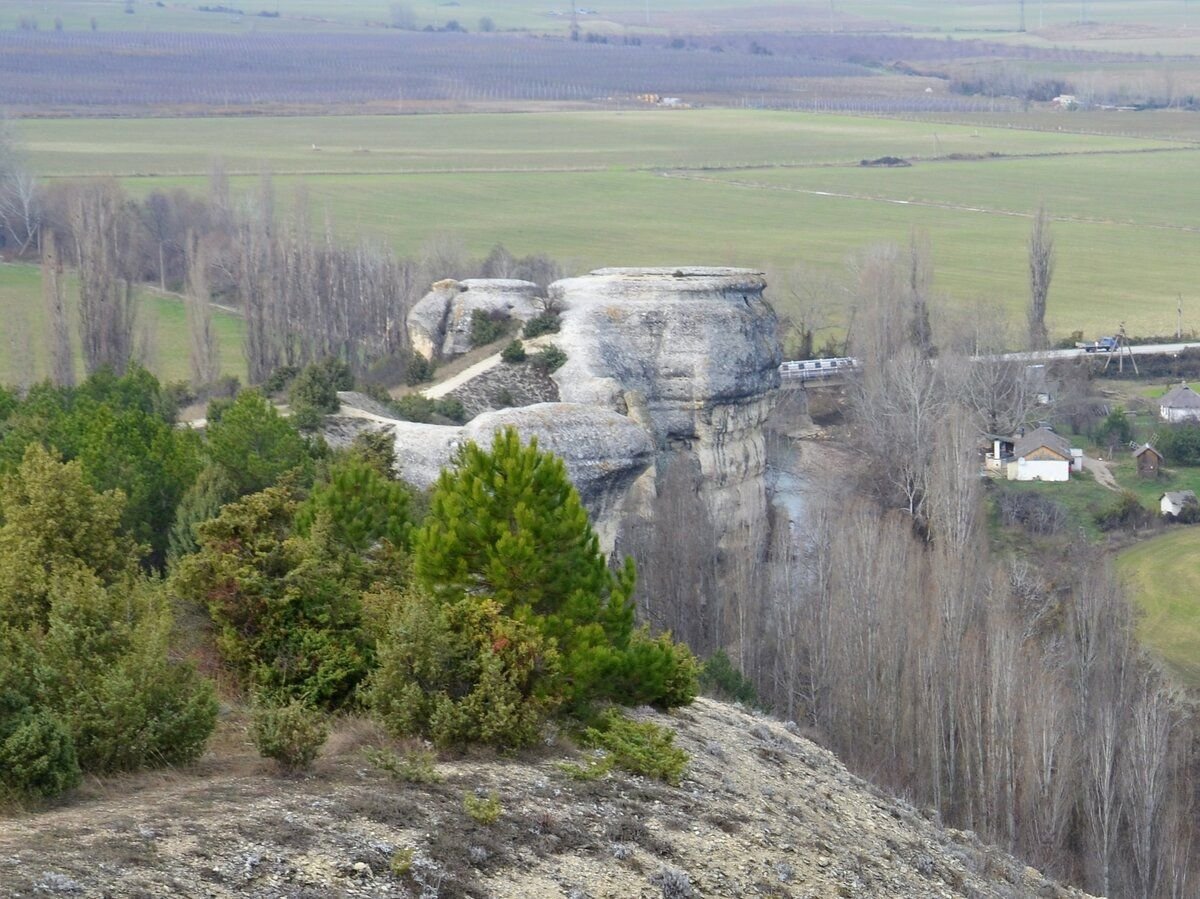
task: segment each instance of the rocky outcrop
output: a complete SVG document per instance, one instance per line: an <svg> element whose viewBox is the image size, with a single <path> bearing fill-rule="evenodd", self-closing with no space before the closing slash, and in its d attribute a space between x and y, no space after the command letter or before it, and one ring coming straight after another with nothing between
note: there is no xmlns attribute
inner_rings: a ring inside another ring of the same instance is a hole
<svg viewBox="0 0 1200 899"><path fill-rule="evenodd" d="M400 783L365 762L363 748L389 744L366 721L341 717L311 776L280 778L247 744L244 719L225 720L210 752L200 762L159 775L138 775L87 783L73 801L0 825L0 895L101 897L192 896L210 899L396 899L424 895L541 899L688 896L728 899L754 896L879 898L1084 899L1081 892L1055 883L969 832L942 828L921 812L853 776L827 751L798 735L797 728L703 698L670 716L644 710L638 716L670 728L692 761L679 788L618 771L590 781L570 777L562 765L588 762L560 738L518 757L450 756L436 764L441 783ZM499 795L503 813L493 825L476 824L463 812L463 795L479 791Z"/></svg>
<svg viewBox="0 0 1200 899"><path fill-rule="evenodd" d="M604 269L550 285L549 299L560 311L560 332L541 338L565 350L568 362L551 375L559 401L483 413L462 429L384 421L395 433L401 475L421 486L431 484L460 443L471 438L486 445L497 428L512 424L525 435L537 435L543 447L562 454L608 551L632 552L618 543L623 522L631 532L641 524L650 524L659 476L676 464L694 473L694 488L713 527L719 555L732 560L759 560L768 536L764 424L775 399L780 357L774 313L762 297L765 281L759 272L729 268ZM533 283L509 281L442 281L414 310L410 320L415 345L445 353L459 346L473 309L500 310L519 318L541 310ZM510 376L504 366L479 363L479 374L455 385L453 394L471 401L471 412L490 404L501 389L517 400L510 386L493 380ZM539 400L554 392L530 389L526 396ZM329 428L331 442L339 441L336 423ZM427 345L417 342L418 333L426 334Z"/></svg>
<svg viewBox="0 0 1200 899"><path fill-rule="evenodd" d="M694 465L699 474L697 487L717 528L718 546L743 558L757 558L766 537L767 500L764 477L766 463L763 427L778 388L780 355L775 314L762 297L765 281L759 272L729 268L601 269L583 277L563 280L549 286L550 299L562 309L558 342L569 360L553 376L563 400L618 411L645 427L654 443L658 473L677 459ZM647 495L631 499L645 511Z"/></svg>
<svg viewBox="0 0 1200 899"><path fill-rule="evenodd" d="M396 420L347 407L326 425L326 437L333 446L344 445L363 429L387 430L394 436L398 474L408 482L424 490L434 483L442 469L450 465L458 448L469 441L489 447L496 432L512 426L525 438L536 437L540 447L563 458L569 475L591 516L605 551L613 549L619 512L633 482L650 466L655 456L648 433L622 414L596 407L562 403L543 403L481 414L463 427L424 424Z"/></svg>
<svg viewBox="0 0 1200 899"><path fill-rule="evenodd" d="M538 301L539 287L531 282L509 279L470 279L462 281L446 280L436 282L431 289L410 311L407 318L411 342L414 350L429 359L447 358L467 352L472 346L470 338L472 316L475 311L525 321L540 314L543 305Z"/></svg>

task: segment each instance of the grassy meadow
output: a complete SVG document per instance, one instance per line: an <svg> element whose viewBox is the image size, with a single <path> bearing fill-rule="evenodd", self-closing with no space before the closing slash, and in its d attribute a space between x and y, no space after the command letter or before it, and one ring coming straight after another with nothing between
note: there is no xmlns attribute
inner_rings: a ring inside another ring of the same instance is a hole
<svg viewBox="0 0 1200 899"><path fill-rule="evenodd" d="M0 318L5 323L0 335L0 384L17 383L40 379L49 373L39 267L31 265L0 264ZM190 380L189 345L184 306L176 299L145 290L139 293L138 327L141 334L147 335L150 352L144 361L163 381ZM246 366L242 351L244 324L239 317L215 310L213 317L223 372L246 378ZM78 335L74 333L73 342L76 347L76 373L82 378L83 364ZM68 300L73 305L77 295L77 287L72 278L65 287Z"/></svg>
<svg viewBox="0 0 1200 899"><path fill-rule="evenodd" d="M1200 567L1196 564L1200 551L1200 527L1180 527L1124 551L1117 558L1118 570L1126 580L1142 613L1139 629L1144 640L1161 655L1166 663L1184 682L1193 687L1200 687Z"/></svg>
<svg viewBox="0 0 1200 899"><path fill-rule="evenodd" d="M705 110L354 117L32 120L20 123L32 164L44 179L113 173L135 194L178 186L202 192L213 160L221 158L236 191L253 191L262 171L273 171L280 199L303 187L319 228L328 214L340 234L378 237L408 255L435 235L454 235L479 256L500 242L516 253L548 252L577 272L602 265L703 263L744 265L782 272L799 265L840 276L853 255L874 243L907 241L914 228L930 234L938 288L951 308L969 314L983 306L1001 308L1016 322L1026 301L1026 243L1032 211L1044 200L1055 221L1058 261L1047 317L1054 333L1110 333L1122 319L1133 334L1173 332L1177 297L1192 298L1200 268L1200 231L1193 215L1200 192L1200 136L1185 113L1113 117L1110 133L1097 133L1095 115L1079 120L1084 130L1071 132L1072 116L1031 116L1029 129L1011 115L989 126L977 119L966 124L792 112ZM911 168L863 168L858 161L884 156L913 159ZM793 296L775 295L784 312L795 311Z"/></svg>

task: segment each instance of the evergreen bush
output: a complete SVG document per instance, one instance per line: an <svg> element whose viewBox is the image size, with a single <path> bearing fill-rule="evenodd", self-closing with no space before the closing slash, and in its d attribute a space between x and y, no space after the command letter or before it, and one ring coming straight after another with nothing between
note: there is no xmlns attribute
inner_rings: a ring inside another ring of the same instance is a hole
<svg viewBox="0 0 1200 899"><path fill-rule="evenodd" d="M550 345L541 349L531 357L531 364L538 370L547 374L554 371L563 365L568 360L565 352L555 345Z"/></svg>
<svg viewBox="0 0 1200 899"><path fill-rule="evenodd" d="M312 764L329 735L328 723L324 715L301 700L293 700L283 705L258 704L253 713L251 735L254 745L263 757L274 760L284 772L291 773L307 770Z"/></svg>
<svg viewBox="0 0 1200 899"><path fill-rule="evenodd" d="M501 353L501 358L505 363L514 364L518 364L526 361L527 355L523 343L519 340L514 340L505 346Z"/></svg>
<svg viewBox="0 0 1200 899"><path fill-rule="evenodd" d="M501 338L508 329L508 317L502 313L489 313L483 310L477 309L472 311L470 331L470 342L473 347L479 347L493 342Z"/></svg>
<svg viewBox="0 0 1200 899"><path fill-rule="evenodd" d="M616 765L630 772L656 778L677 786L681 781L689 760L686 752L674 746L675 732L650 722L635 722L614 709L609 709L600 715L595 726L583 731L582 740L586 745L608 751Z"/></svg>
<svg viewBox="0 0 1200 899"><path fill-rule="evenodd" d="M530 339L550 333L557 333L560 329L560 320L558 314L551 312L545 312L525 322L522 332L523 338Z"/></svg>

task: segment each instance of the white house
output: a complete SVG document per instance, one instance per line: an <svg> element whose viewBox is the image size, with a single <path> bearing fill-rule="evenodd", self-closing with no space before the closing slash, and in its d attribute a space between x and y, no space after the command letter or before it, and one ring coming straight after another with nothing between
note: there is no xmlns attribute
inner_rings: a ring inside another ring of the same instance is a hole
<svg viewBox="0 0 1200 899"><path fill-rule="evenodd" d="M1173 423L1200 421L1200 395L1185 383L1181 383L1164 394L1160 401L1160 416L1163 420Z"/></svg>
<svg viewBox="0 0 1200 899"><path fill-rule="evenodd" d="M1191 490L1168 492L1163 494L1160 499L1160 506L1161 514L1166 515L1178 516L1186 505L1196 505L1198 501L1195 492Z"/></svg>
<svg viewBox="0 0 1200 899"><path fill-rule="evenodd" d="M1082 452L1071 448L1066 440L1048 428L1042 427L1019 438L1012 449L1012 461L1008 462L1006 474L1009 480L1028 481L1036 480L1061 482L1069 480L1071 471L1082 468Z"/></svg>

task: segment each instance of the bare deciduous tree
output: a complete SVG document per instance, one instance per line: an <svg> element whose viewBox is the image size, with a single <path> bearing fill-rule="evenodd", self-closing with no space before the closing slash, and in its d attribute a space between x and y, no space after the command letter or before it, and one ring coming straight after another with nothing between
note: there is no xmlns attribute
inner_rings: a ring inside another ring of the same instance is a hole
<svg viewBox="0 0 1200 899"><path fill-rule="evenodd" d="M1035 214L1029 240L1028 255L1030 282L1030 303L1028 309L1028 345L1030 350L1044 349L1048 344L1048 335L1045 323L1048 295L1056 258L1053 238L1050 232L1050 220L1043 203Z"/></svg>
<svg viewBox="0 0 1200 899"><path fill-rule="evenodd" d="M135 327L136 309L133 282L128 266L131 257L132 223L119 188L112 182L98 182L79 186L72 196L70 205L71 227L79 270L80 292L79 309L84 361L89 374L105 367L122 374L135 355Z"/></svg>
<svg viewBox="0 0 1200 899"><path fill-rule="evenodd" d="M8 121L0 118L0 233L8 233L16 243L18 254L23 254L37 242L42 222L42 217L38 182L26 166L19 140Z"/></svg>
<svg viewBox="0 0 1200 899"><path fill-rule="evenodd" d="M203 239L191 232L187 241L187 282L184 300L189 336L190 359L193 381L197 386L213 385L219 375L219 356L216 337L212 322L211 307L211 296L208 277L208 250Z"/></svg>
<svg viewBox="0 0 1200 899"><path fill-rule="evenodd" d="M63 265L57 246L57 240L52 230L47 230L42 240L42 292L47 352L50 362L50 375L52 382L60 386L74 386L75 380L74 359L69 320L66 307L63 279Z"/></svg>

